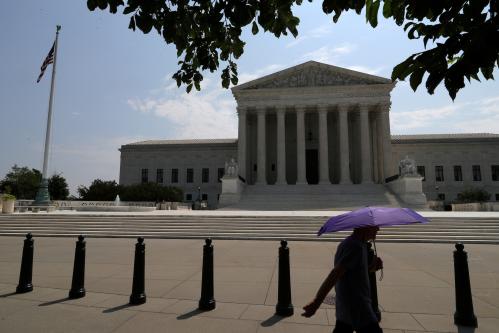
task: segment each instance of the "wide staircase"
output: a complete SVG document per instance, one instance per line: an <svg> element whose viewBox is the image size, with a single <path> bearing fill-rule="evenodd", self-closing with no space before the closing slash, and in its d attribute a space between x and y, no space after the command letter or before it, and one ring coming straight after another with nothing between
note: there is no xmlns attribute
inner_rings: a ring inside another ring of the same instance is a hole
<svg viewBox="0 0 499 333"><path fill-rule="evenodd" d="M240 202L231 206L222 208L228 210L270 210L274 211L303 210L352 210L360 207L371 206L400 207L399 200L384 185L378 184L359 184L345 185L335 184L321 185L250 185L246 186L242 194Z"/></svg>
<svg viewBox="0 0 499 333"><path fill-rule="evenodd" d="M328 217L292 216L128 216L68 215L46 214L17 214L13 215L0 215L0 236L14 236L22 238L29 231L35 236L75 237L81 233L89 237L132 238L139 236L150 238L196 239L210 237L215 239L260 240L278 240L282 239L306 241L336 241L344 238L349 232L330 233L317 238L316 233ZM499 218L431 218L431 223L382 228L378 236L379 242L422 242L451 243L458 242L484 244L499 244Z"/></svg>

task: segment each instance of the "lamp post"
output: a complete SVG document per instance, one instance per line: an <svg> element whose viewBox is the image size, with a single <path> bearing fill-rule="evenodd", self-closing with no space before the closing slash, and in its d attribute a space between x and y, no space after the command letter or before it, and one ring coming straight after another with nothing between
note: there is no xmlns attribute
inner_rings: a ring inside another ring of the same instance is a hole
<svg viewBox="0 0 499 333"><path fill-rule="evenodd" d="M198 185L198 196L197 201L200 202L201 202L201 199L200 188Z"/></svg>

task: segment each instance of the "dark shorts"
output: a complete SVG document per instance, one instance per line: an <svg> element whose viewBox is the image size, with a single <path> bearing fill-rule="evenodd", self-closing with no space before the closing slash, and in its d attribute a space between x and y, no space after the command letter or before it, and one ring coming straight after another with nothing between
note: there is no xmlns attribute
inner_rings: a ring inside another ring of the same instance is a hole
<svg viewBox="0 0 499 333"><path fill-rule="evenodd" d="M353 327L350 325L340 321L336 321L335 330L334 328L333 333L353 333L354 331ZM355 332L360 333L383 333L383 330L382 330L377 322L373 323L360 329L355 330Z"/></svg>

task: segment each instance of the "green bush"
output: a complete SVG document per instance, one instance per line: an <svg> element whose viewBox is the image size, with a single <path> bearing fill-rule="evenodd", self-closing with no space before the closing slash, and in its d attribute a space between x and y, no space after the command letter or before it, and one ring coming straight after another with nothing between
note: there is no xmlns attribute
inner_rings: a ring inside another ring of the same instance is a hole
<svg viewBox="0 0 499 333"><path fill-rule="evenodd" d="M88 188L84 186L78 187L79 199L93 201L113 201L119 194L121 201L147 201L151 202L172 201L182 201L183 197L183 193L181 189L174 187L164 186L154 183L148 183L132 185L119 185L114 181L104 181L96 178Z"/></svg>
<svg viewBox="0 0 499 333"><path fill-rule="evenodd" d="M462 193L458 193L457 199L457 203L476 203L485 202L489 200L491 195L486 190L479 188L467 188L469 189L465 189Z"/></svg>
<svg viewBox="0 0 499 333"><path fill-rule="evenodd" d="M16 200L16 197L14 195L8 194L5 194L1 195L2 202L3 201Z"/></svg>

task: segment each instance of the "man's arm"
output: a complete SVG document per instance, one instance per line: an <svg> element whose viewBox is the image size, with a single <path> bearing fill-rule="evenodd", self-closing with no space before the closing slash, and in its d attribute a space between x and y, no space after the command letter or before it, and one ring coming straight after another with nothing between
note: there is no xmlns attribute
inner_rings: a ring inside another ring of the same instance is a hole
<svg viewBox="0 0 499 333"><path fill-rule="evenodd" d="M343 266L337 265L331 271L323 282L318 291L313 301L303 307L304 312L301 316L309 317L313 316L322 303L325 298L329 292L334 286L339 279L343 276L346 270Z"/></svg>

